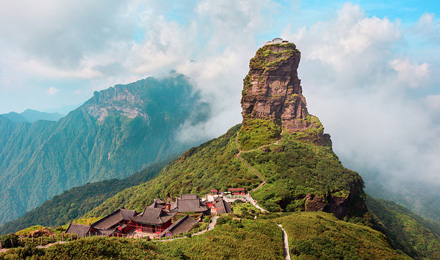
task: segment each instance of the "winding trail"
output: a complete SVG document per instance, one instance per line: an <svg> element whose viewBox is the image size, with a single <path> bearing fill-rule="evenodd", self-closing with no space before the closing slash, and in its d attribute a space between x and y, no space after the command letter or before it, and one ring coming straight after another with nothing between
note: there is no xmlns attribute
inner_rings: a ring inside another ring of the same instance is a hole
<svg viewBox="0 0 440 260"><path fill-rule="evenodd" d="M237 132L236 141L236 147L238 151L238 153L234 156L236 157L242 161L250 170L256 174L261 181L262 181L260 185L252 190L251 191L255 191L262 187L266 182L264 178L246 161L240 156L242 153L246 153L255 151L274 144L277 145L279 144L279 140L278 140L272 144L263 145L254 149L249 150L245 151L240 150L238 143L239 136L239 132ZM291 260L289 247L288 242L288 237L287 233L281 224L277 224L278 226L282 230L283 236L283 244L284 254L285 260ZM246 198L250 203L263 212L267 212L267 211L257 204L257 202L253 199L249 193L246 196Z"/></svg>
<svg viewBox="0 0 440 260"><path fill-rule="evenodd" d="M247 162L241 157L240 156L241 153L245 153L252 152L265 147L270 146L268 145L264 145L257 148L251 150L245 151L240 150L238 143L239 136L239 132L237 132L236 143L236 147L239 152L234 156L236 157L242 161L249 169L257 175L257 176L262 182L258 187L252 190L253 191L257 190L258 189L266 183L265 179Z"/></svg>
<svg viewBox="0 0 440 260"><path fill-rule="evenodd" d="M249 163L240 156L243 153L247 153L255 151L263 148L268 147L273 144L278 145L279 140L271 144L269 144L263 145L254 149L249 150L245 151L240 150L238 143L239 136L239 132L237 132L236 140L235 141L238 152L235 156L237 158L243 163L245 164L247 168L251 170L261 181L260 185L250 191L251 192L255 191L262 187L265 183L266 185L266 180L261 176L257 170L252 167ZM257 202L253 199L249 193L245 196L250 203L263 212L267 212L267 211L257 204Z"/></svg>
<svg viewBox="0 0 440 260"><path fill-rule="evenodd" d="M278 225L281 229L283 233L283 238L284 252L285 260L291 260L289 247L288 242L288 237L287 233L284 229L281 224L278 224Z"/></svg>

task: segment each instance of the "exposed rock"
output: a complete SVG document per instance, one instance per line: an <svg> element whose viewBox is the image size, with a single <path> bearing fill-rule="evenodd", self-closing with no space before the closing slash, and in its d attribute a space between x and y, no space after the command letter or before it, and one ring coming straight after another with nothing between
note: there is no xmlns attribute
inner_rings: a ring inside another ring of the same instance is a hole
<svg viewBox="0 0 440 260"><path fill-rule="evenodd" d="M132 119L139 116L145 120L149 117L143 112L143 107L145 102L142 98L142 96L138 95L131 90L124 88L120 85L116 85L116 86L108 89L108 90L99 92L95 92L93 98L87 102L83 109L88 113L94 117L99 121L104 121L106 117L114 113L125 116Z"/></svg>
<svg viewBox="0 0 440 260"><path fill-rule="evenodd" d="M45 228L43 229L41 229L32 231L28 234L27 235L28 237L32 237L37 238L43 236L49 236L53 234L55 234L49 230Z"/></svg>
<svg viewBox="0 0 440 260"><path fill-rule="evenodd" d="M340 219L346 215L353 196L353 190L347 198L341 197L334 197L329 195L325 198L320 197L313 194L309 194L306 196L305 207L305 211L322 211L332 213L338 218Z"/></svg>
<svg viewBox="0 0 440 260"><path fill-rule="evenodd" d="M244 86L241 103L242 107L243 124L252 119L270 119L281 127L282 132L294 133L301 131L307 133L307 139L320 145L324 145L323 128L318 118L313 116L308 113L305 98L302 94L302 89L297 72L301 54L294 44L286 41L281 41L281 43L275 42L270 42L258 50L254 58L252 58L249 65L250 69L244 80Z"/></svg>
<svg viewBox="0 0 440 260"><path fill-rule="evenodd" d="M324 209L326 205L324 198L319 197L312 194L308 194L306 197L305 207L305 211L324 211Z"/></svg>

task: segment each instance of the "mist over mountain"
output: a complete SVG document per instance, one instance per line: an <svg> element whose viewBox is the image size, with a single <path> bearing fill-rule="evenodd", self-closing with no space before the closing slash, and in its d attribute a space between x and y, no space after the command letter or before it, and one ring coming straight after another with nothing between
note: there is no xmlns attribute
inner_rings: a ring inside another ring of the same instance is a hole
<svg viewBox="0 0 440 260"><path fill-rule="evenodd" d="M0 117L0 223L13 219L36 207L53 196L73 187L92 182L115 178L124 178L155 162L158 162L171 155L181 152L194 144L178 138L178 132L182 125L194 124L206 120L209 115L209 106L201 101L198 94L183 75L172 75L159 79L149 78L126 85L120 85L95 93L93 97L63 118L56 122L41 120L33 123L12 121L4 116ZM31 118L35 113L29 112L24 114Z"/></svg>

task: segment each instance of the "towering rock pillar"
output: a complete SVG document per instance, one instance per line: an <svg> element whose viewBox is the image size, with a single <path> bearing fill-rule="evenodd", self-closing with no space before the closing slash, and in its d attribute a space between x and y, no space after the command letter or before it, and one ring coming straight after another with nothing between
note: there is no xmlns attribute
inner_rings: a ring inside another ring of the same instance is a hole
<svg viewBox="0 0 440 260"><path fill-rule="evenodd" d="M313 133L313 140L309 134L307 139L319 144L323 144L323 129L318 119L308 114L305 97L302 94L302 89L297 71L301 54L296 48L295 44L277 38L260 48L250 62L250 70L244 80L244 85L241 102L242 108L243 124L246 124L249 120L260 119L269 119L281 127L281 132L295 133Z"/></svg>

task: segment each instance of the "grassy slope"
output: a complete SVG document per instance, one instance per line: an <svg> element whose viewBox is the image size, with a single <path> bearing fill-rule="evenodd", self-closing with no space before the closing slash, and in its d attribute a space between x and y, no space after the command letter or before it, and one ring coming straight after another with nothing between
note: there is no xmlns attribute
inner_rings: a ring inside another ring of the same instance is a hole
<svg viewBox="0 0 440 260"><path fill-rule="evenodd" d="M386 233L394 246L395 247L403 251L415 259L440 259L440 225L434 222L428 221L424 219L405 208L393 202L384 200L368 198L367 201L367 205L384 227Z"/></svg>
<svg viewBox="0 0 440 260"><path fill-rule="evenodd" d="M288 234L290 251L292 259L348 259L352 260L359 259L411 259L405 255L400 254L391 247L387 240L385 235L368 227L343 221L337 219L331 214L319 212L296 213L275 220L282 224Z"/></svg>
<svg viewBox="0 0 440 260"><path fill-rule="evenodd" d="M125 179L121 180L115 179L92 183L70 189L61 194L54 197L35 209L27 213L22 217L6 223L0 227L0 235L13 232L34 225L54 226L59 226L69 222L69 221L83 215L117 193L127 188L149 180L155 177L170 159L159 163L155 164Z"/></svg>
<svg viewBox="0 0 440 260"><path fill-rule="evenodd" d="M0 259L12 259L19 256L23 259L27 256L33 256L33 259L131 259L248 259L283 259L283 242L281 229L277 227L275 223L282 223L288 233L290 248L293 259L410 259L391 248L384 235L367 227L342 221L327 213L308 213L295 213L282 217L275 215L265 215L266 219L259 218L255 220L243 218L241 223L231 217L224 217L219 223L215 229L196 237L164 242L152 242L136 239L106 238L87 238L65 244L53 246L46 250L40 250L25 248L12 250L5 254L0 254Z"/></svg>

